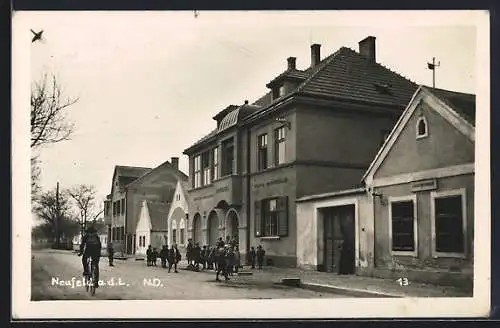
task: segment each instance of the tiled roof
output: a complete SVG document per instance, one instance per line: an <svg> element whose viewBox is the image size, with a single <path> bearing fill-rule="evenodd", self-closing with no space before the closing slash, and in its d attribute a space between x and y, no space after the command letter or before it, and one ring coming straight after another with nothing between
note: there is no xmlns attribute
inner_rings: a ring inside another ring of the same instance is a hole
<svg viewBox="0 0 500 328"><path fill-rule="evenodd" d="M152 227L152 230L157 231L167 231L168 227L168 214L170 207L171 203L155 202L147 202L148 209Z"/></svg>
<svg viewBox="0 0 500 328"><path fill-rule="evenodd" d="M270 91L260 98L253 103L253 105L254 105L263 106L261 107L267 106L272 103L272 92Z"/></svg>
<svg viewBox="0 0 500 328"><path fill-rule="evenodd" d="M137 178L131 179L131 181L127 184L127 188L128 187L133 184L141 183L141 181L144 181L144 177L145 178L154 172L160 169L167 167L171 168L174 173L175 171L175 173L179 179L183 180L187 180L188 176L184 173L178 169L175 168L169 161L165 161L165 162L161 164L153 169L151 169L144 174Z"/></svg>
<svg viewBox="0 0 500 328"><path fill-rule="evenodd" d="M341 47L338 51L325 58L316 66L302 71L294 69L288 70L272 80L269 85L281 78L288 76L302 80L296 89L287 95L273 100L271 90L252 104L262 107L246 117L250 119L273 110L272 104L301 93L310 96L322 96L336 98L340 100L355 101L398 107L403 111L417 89L418 85L408 79L384 66L368 59L359 53L346 47ZM197 145L216 135L219 131L215 129L190 147ZM232 121L233 117L227 120Z"/></svg>
<svg viewBox="0 0 500 328"><path fill-rule="evenodd" d="M137 178L141 176L151 170L151 168L142 167L124 166L116 166L115 169L116 175L121 176L129 177L133 177Z"/></svg>
<svg viewBox="0 0 500 328"><path fill-rule="evenodd" d="M302 80L306 79L309 75L309 73L304 71L302 71L295 69L288 69L282 73L272 80L266 85L267 87L271 87L274 83L281 80L285 78L290 78L295 79Z"/></svg>
<svg viewBox="0 0 500 328"><path fill-rule="evenodd" d="M323 95L342 99L400 106L404 109L407 104L418 87L418 85L395 72L377 63L371 61L355 51L346 47L342 47L335 53L323 60L311 74L307 80L299 86L297 91L312 95Z"/></svg>
<svg viewBox="0 0 500 328"><path fill-rule="evenodd" d="M462 117L466 120L472 125L475 126L475 112L476 106L475 102L476 96L472 94L461 93L452 91L434 88L426 87L427 91L428 90L443 101L454 110Z"/></svg>

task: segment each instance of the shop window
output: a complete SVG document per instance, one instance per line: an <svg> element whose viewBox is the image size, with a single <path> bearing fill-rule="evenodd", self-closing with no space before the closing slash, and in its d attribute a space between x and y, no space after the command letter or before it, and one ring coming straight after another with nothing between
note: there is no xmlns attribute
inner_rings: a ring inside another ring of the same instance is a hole
<svg viewBox="0 0 500 328"><path fill-rule="evenodd" d="M258 237L273 237L288 236L288 197L279 197L277 198L266 199L255 202L255 216L256 220L255 225L255 235Z"/></svg>
<svg viewBox="0 0 500 328"><path fill-rule="evenodd" d="M409 256L411 254L409 253L416 254L417 250L416 239L417 241L417 233L416 228L417 224L417 220L415 211L416 207L416 198L412 196L404 199L394 199L390 201L390 217L391 239L392 243L391 248L392 252L407 252Z"/></svg>
<svg viewBox="0 0 500 328"><path fill-rule="evenodd" d="M444 193L433 193L431 197L433 198L433 228L435 237L434 246L435 253L465 255L465 215L464 211L465 197L465 191L453 191Z"/></svg>

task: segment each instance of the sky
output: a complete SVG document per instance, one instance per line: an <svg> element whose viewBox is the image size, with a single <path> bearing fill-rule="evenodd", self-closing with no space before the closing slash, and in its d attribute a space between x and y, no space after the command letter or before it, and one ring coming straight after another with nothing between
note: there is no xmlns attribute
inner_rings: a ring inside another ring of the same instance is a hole
<svg viewBox="0 0 500 328"><path fill-rule="evenodd" d="M297 57L297 69L305 69L311 64L310 44L321 43L321 60L344 45L358 51L358 42L368 36L376 36L376 61L419 84L432 85L432 72L426 68L433 56L441 63L436 72L436 87L468 93L476 93L477 39L476 23L470 13L414 12L200 12L196 18L194 12L19 12L14 15L13 30L24 28L20 35L26 36L25 45L29 52L30 77L32 81L39 80L44 73L55 74L66 95L79 98L78 102L69 108L68 117L77 127L70 140L43 148L40 154L42 174L41 185L44 190L54 189L58 181L63 188L78 184L93 184L101 201L110 191L114 165L142 166L154 168L172 157L180 157L180 170L188 173L188 160L182 151L217 126L212 116L230 104L242 104L245 100L254 101L267 92L265 85L286 69L286 57ZM30 29L44 30L42 42L31 43Z"/></svg>

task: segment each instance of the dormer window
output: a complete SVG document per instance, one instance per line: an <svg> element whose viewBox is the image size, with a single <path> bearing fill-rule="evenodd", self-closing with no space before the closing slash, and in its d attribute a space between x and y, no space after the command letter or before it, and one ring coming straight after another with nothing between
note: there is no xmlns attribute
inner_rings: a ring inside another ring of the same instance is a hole
<svg viewBox="0 0 500 328"><path fill-rule="evenodd" d="M282 84L279 88L279 97L281 97L285 95L285 86L283 85Z"/></svg>
<svg viewBox="0 0 500 328"><path fill-rule="evenodd" d="M426 119L422 116L417 120L416 129L416 138L419 139L424 138L428 136L428 127Z"/></svg>

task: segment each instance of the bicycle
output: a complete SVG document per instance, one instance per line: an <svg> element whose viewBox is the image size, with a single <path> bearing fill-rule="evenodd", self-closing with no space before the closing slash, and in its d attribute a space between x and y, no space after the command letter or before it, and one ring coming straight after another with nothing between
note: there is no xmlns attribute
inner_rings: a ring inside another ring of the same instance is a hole
<svg viewBox="0 0 500 328"><path fill-rule="evenodd" d="M94 296L96 291L96 285L98 284L97 277L97 266L92 261L92 257L89 256L86 260L87 262L87 267L89 267L90 265L91 270L90 275L85 275L84 277L85 283L85 287L87 292L90 292L91 296Z"/></svg>

